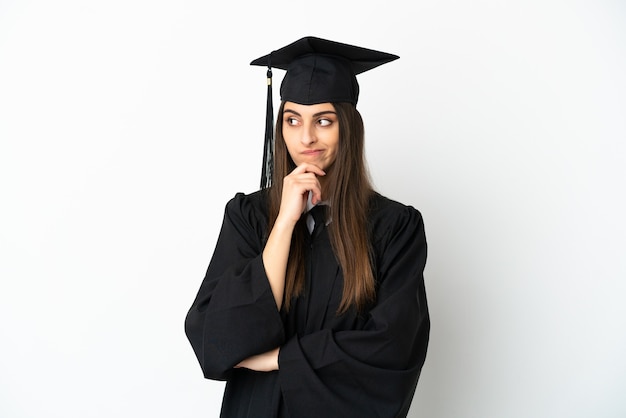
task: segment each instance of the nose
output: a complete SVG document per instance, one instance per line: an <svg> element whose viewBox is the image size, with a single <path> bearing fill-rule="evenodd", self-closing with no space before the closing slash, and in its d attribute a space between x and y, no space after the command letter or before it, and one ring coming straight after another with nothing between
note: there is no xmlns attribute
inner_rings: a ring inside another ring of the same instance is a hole
<svg viewBox="0 0 626 418"><path fill-rule="evenodd" d="M301 131L301 139L300 139L302 144L308 146L313 144L317 142L316 135L313 123L306 123Z"/></svg>

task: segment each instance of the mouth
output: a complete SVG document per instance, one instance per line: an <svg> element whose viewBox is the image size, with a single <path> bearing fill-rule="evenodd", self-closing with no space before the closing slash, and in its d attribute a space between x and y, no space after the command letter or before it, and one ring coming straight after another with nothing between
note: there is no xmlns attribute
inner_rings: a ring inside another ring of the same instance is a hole
<svg viewBox="0 0 626 418"><path fill-rule="evenodd" d="M301 152L302 155L311 156L315 156L319 155L324 151L322 150L316 149L314 150L306 150Z"/></svg>

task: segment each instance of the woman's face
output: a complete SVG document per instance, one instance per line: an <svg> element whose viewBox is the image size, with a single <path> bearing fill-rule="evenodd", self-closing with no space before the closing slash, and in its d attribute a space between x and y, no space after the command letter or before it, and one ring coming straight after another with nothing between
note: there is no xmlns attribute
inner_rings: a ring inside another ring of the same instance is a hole
<svg viewBox="0 0 626 418"><path fill-rule="evenodd" d="M282 131L284 140L289 153L294 163L298 166L304 163L311 163L324 170L331 166L335 161L339 144L339 127L338 118L333 105L329 103L310 105L302 105L291 102L285 102L282 124Z"/></svg>

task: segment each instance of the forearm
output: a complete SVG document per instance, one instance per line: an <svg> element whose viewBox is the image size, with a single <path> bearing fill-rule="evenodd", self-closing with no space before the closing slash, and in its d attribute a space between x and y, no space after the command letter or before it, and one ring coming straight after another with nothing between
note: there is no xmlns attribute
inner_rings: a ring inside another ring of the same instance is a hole
<svg viewBox="0 0 626 418"><path fill-rule="evenodd" d="M280 311L282 305L286 272L286 268L290 249L291 241L294 225L291 223L277 218L276 222L270 234L262 255L264 266L277 307Z"/></svg>
<svg viewBox="0 0 626 418"><path fill-rule="evenodd" d="M277 348L261 354L249 357L238 364L234 368L246 368L252 370L264 372L274 371L279 369L278 363L279 349L277 346Z"/></svg>

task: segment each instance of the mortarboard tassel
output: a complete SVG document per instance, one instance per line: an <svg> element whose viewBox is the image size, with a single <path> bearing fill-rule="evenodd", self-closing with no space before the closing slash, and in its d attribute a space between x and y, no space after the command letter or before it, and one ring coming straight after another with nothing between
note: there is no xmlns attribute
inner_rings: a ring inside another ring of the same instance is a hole
<svg viewBox="0 0 626 418"><path fill-rule="evenodd" d="M273 108L272 85L271 54L268 62L267 79L267 83L268 87L267 92L266 122L264 147L263 154L263 161L261 181L260 185L261 189L269 188L272 184L273 166L274 134L273 136Z"/></svg>

